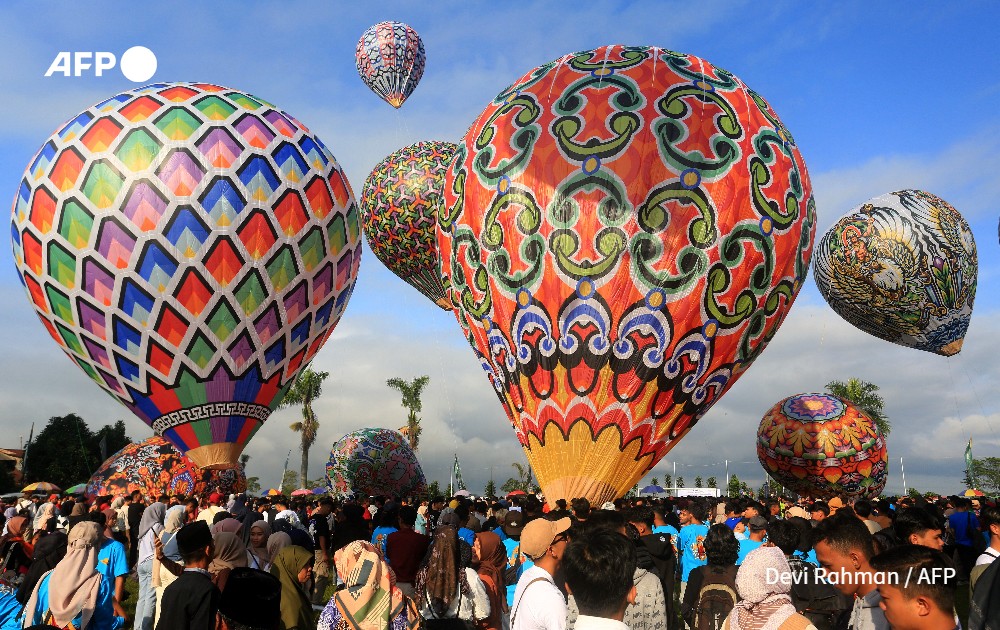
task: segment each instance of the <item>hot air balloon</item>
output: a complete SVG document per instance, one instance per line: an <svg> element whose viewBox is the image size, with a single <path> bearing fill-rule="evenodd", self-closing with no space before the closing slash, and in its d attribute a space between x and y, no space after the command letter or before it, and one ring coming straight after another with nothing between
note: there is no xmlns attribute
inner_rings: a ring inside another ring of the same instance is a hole
<svg viewBox="0 0 1000 630"><path fill-rule="evenodd" d="M443 194L444 180L449 162L457 149L457 145L445 142L425 141L405 147L389 155L375 167L365 182L360 199L365 234L372 251L394 273L443 309L450 310L452 305L445 295L440 276L436 233L437 209Z"/></svg>
<svg viewBox="0 0 1000 630"><path fill-rule="evenodd" d="M368 495L383 495L401 498L426 491L426 480L418 460L405 438L395 431L377 428L368 428L348 433L334 444L326 468L326 481L331 494L342 497L353 492Z"/></svg>
<svg viewBox="0 0 1000 630"><path fill-rule="evenodd" d="M131 444L108 458L94 474L87 484L85 494L90 499L101 496L125 496L137 490L147 497L158 497L162 495L174 495L195 496L217 491L226 494L242 492L248 487L244 471L239 467L223 470L201 469L192 461L177 451L170 442L158 435L141 442Z"/></svg>
<svg viewBox="0 0 1000 630"><path fill-rule="evenodd" d="M887 450L885 440L873 420L851 402L830 394L807 393L789 397L778 403L764 415L757 432L757 457L767 473L782 486L798 494L818 498L829 498L836 495L869 498L879 496L887 481Z"/></svg>
<svg viewBox="0 0 1000 630"><path fill-rule="evenodd" d="M372 26L364 32L358 42L356 50L356 64L358 73L367 86L381 98L398 109L413 92L420 80L424 71L426 57L422 40L413 28L401 22L385 21Z"/></svg>
<svg viewBox="0 0 1000 630"><path fill-rule="evenodd" d="M458 320L493 384L548 501L586 496L595 505L622 495L679 441L759 355L776 332L808 272L816 216L810 182L796 143L766 102L731 74L700 58L658 48L610 46L566 56L530 71L494 99L471 127L449 168L438 230L443 279Z"/></svg>
<svg viewBox="0 0 1000 630"><path fill-rule="evenodd" d="M346 177L330 151L295 118L256 96L210 84L160 83L115 95L72 118L46 141L25 172L13 204L12 238L16 265L36 313L60 348L100 386L201 467L234 468L241 450L281 400L298 371L310 361L332 332L353 290L361 253L358 211Z"/></svg>
<svg viewBox="0 0 1000 630"><path fill-rule="evenodd" d="M873 336L905 346L949 356L959 353L971 318L977 283L978 261L974 238L967 222L951 205L932 194L917 190L903 190L871 199L842 217L823 236L818 245L814 266L816 283L825 300L843 319Z"/></svg>

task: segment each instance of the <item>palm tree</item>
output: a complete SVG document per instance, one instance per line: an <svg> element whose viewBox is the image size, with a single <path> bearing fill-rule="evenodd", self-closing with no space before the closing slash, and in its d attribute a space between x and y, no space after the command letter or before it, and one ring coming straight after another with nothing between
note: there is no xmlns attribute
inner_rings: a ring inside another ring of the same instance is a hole
<svg viewBox="0 0 1000 630"><path fill-rule="evenodd" d="M410 382L397 377L388 379L386 385L402 393L402 406L408 410L407 424L405 434L413 451L417 451L421 432L420 417L416 414L422 410L421 394L429 382L429 376L425 375L415 378Z"/></svg>
<svg viewBox="0 0 1000 630"><path fill-rule="evenodd" d="M323 381L329 376L329 372L315 372L309 366L299 373L280 405L280 408L296 405L302 405L302 420L291 424L290 429L301 434L301 454L300 477L301 487L306 487L308 476L308 453L316 438L319 424L313 409L313 402L321 396Z"/></svg>
<svg viewBox="0 0 1000 630"><path fill-rule="evenodd" d="M827 391L834 395L848 400L856 405L870 417L884 437L888 437L891 430L891 424L884 412L884 402L882 397L877 393L879 389L877 385L855 378L850 378L846 383L839 381L832 381L826 385Z"/></svg>

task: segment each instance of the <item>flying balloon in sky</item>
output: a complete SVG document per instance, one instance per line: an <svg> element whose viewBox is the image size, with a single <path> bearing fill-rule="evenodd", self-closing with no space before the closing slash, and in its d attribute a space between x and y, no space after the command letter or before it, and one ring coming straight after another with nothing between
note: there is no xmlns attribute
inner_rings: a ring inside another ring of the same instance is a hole
<svg viewBox="0 0 1000 630"><path fill-rule="evenodd" d="M413 92L423 75L426 59L422 40L413 28L401 22L384 21L372 26L364 32L358 42L356 50L356 62L358 73L367 86L381 98L398 109Z"/></svg>
<svg viewBox="0 0 1000 630"><path fill-rule="evenodd" d="M24 173L13 204L12 239L17 268L39 318L63 351L100 386L201 467L233 468L245 445L277 405L299 370L309 362L333 331L353 290L361 253L358 209L346 177L331 152L298 120L262 99L214 84L159 83L115 95L72 118L47 139Z"/></svg>
<svg viewBox="0 0 1000 630"><path fill-rule="evenodd" d="M815 212L810 182L797 145L768 103L733 75L703 59L660 48L611 46L566 55L527 73L493 100L470 128L449 168L438 228L442 274L458 320L496 390L549 502L583 496L598 504L622 495L678 442L759 355L776 332L807 275L814 233Z"/></svg>
<svg viewBox="0 0 1000 630"><path fill-rule="evenodd" d="M440 276L436 232L437 210L443 196L444 179L449 163L457 148L455 144L446 142L424 141L403 148L389 155L374 168L365 182L360 199L365 235L374 254L394 273L443 309L450 310L452 305L445 295Z"/></svg>
<svg viewBox="0 0 1000 630"><path fill-rule="evenodd" d="M873 198L842 217L824 234L818 244L814 265L816 283L823 297L842 318L867 333L898 344L947 356L960 352L971 317L977 284L978 260L975 242L969 225L957 210L940 198L921 190L904 190Z"/></svg>

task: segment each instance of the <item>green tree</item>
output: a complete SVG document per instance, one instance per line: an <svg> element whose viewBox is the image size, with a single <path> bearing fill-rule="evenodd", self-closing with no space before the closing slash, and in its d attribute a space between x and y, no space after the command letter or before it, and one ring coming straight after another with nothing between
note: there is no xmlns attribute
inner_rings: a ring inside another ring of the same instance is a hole
<svg viewBox="0 0 1000 630"><path fill-rule="evenodd" d="M695 481L695 487L698 488L702 488L703 486L703 480L701 476L696 476Z"/></svg>
<svg viewBox="0 0 1000 630"><path fill-rule="evenodd" d="M495 497L497 489L494 480L490 479L485 486L484 493L486 497Z"/></svg>
<svg viewBox="0 0 1000 630"><path fill-rule="evenodd" d="M837 396L851 401L866 413L874 422L884 437L888 437L891 431L891 423L884 411L884 399L877 393L880 389L877 385L855 378L850 378L846 383L836 380L829 382L826 386L827 391Z"/></svg>
<svg viewBox="0 0 1000 630"><path fill-rule="evenodd" d="M406 432L411 449L416 452L418 448L420 435L422 431L420 424L420 418L417 414L422 411L422 403L421 398L423 390L429 384L429 376L425 375L406 381L397 377L386 380L387 386L400 392L402 396L402 406L408 410Z"/></svg>
<svg viewBox="0 0 1000 630"><path fill-rule="evenodd" d="M651 485L658 486L659 484L658 478L657 477L653 477L651 480Z"/></svg>
<svg viewBox="0 0 1000 630"><path fill-rule="evenodd" d="M729 479L727 490L727 494L731 497L738 497L740 494L741 482L736 474L732 474Z"/></svg>
<svg viewBox="0 0 1000 630"><path fill-rule="evenodd" d="M717 482L716 478L717 477L711 476L707 478L706 484L708 488L717 488Z"/></svg>
<svg viewBox="0 0 1000 630"><path fill-rule="evenodd" d="M985 458L972 458L972 474L979 489L986 493L991 495L1000 493L1000 457L989 457ZM965 472L966 482L967 488L973 488L968 469Z"/></svg>
<svg viewBox="0 0 1000 630"><path fill-rule="evenodd" d="M673 486L673 479L672 475L668 474L666 474L664 478L664 483L663 487L666 488L672 488Z"/></svg>
<svg viewBox="0 0 1000 630"><path fill-rule="evenodd" d="M132 441L125 433L125 423L120 419L113 425L106 425L94 433L79 415L69 414L65 416L50 418L45 427L34 438L28 448L25 476L25 484L35 481L47 481L63 488L87 481L95 470L102 464L100 442L104 439L105 449L109 456L128 445Z"/></svg>
<svg viewBox="0 0 1000 630"><path fill-rule="evenodd" d="M427 491L427 495L428 499L433 499L434 497L441 496L441 490L440 483L435 480L428 485Z"/></svg>
<svg viewBox="0 0 1000 630"><path fill-rule="evenodd" d="M676 484L677 482L677 487L686 487L685 484L684 479L682 476L678 476L677 479Z"/></svg>
<svg viewBox="0 0 1000 630"><path fill-rule="evenodd" d="M258 494L261 490L261 485L258 477L254 476L255 477L247 477L247 492L253 494Z"/></svg>
<svg viewBox="0 0 1000 630"><path fill-rule="evenodd" d="M505 493L509 493L515 490L520 490L528 493L532 492L535 485L532 479L532 472L530 466L515 462L511 464L517 472L517 476L509 478L501 487L501 491Z"/></svg>
<svg viewBox="0 0 1000 630"><path fill-rule="evenodd" d="M309 451L316 439L319 423L313 408L313 404L322 394L323 381L329 376L328 372L315 372L308 366L298 374L281 403L280 408L297 405L301 405L302 420L291 424L290 429L301 434L301 462L299 474L299 478L304 488L308 480Z"/></svg>
<svg viewBox="0 0 1000 630"><path fill-rule="evenodd" d="M289 497L292 491L296 490L299 479L298 473L293 470L285 470L283 476L279 489L282 495Z"/></svg>

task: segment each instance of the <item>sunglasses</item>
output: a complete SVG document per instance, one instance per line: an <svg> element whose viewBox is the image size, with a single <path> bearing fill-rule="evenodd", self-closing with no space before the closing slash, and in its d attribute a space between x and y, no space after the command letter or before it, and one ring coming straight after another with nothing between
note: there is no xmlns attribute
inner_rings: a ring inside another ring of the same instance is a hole
<svg viewBox="0 0 1000 630"><path fill-rule="evenodd" d="M566 533L562 533L558 535L557 535L555 539L553 539L552 544L553 545L554 545L560 542L569 541L569 537Z"/></svg>

